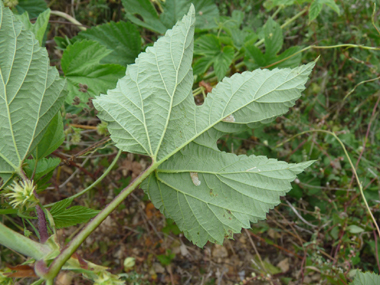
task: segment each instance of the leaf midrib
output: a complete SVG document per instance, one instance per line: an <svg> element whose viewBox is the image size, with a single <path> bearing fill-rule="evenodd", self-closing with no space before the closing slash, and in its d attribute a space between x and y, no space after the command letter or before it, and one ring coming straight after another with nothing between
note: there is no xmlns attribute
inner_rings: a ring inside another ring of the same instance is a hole
<svg viewBox="0 0 380 285"><path fill-rule="evenodd" d="M183 42L183 46L181 56L181 58L177 67L177 69L175 65L172 52L170 52L170 54L172 61L173 66L176 70L176 78L175 87L172 93L170 103L169 110L166 121L164 130L162 134L155 153L152 159L155 160L160 149L167 130L167 127L170 121L173 105L174 98L177 90L178 88L178 79L179 71L181 68L181 64L183 60L186 47L185 48L186 44L191 28L191 24L189 29L187 29L187 33L184 41ZM166 90L169 96L170 96L168 91L167 88L166 83L163 79L163 76L159 67L159 64L157 64L157 67L163 82ZM170 38L170 51L172 51L172 39L174 35L173 33ZM157 53L156 51L155 56L157 63L158 63L157 57Z"/></svg>
<svg viewBox="0 0 380 285"><path fill-rule="evenodd" d="M9 126L11 133L12 138L16 153L19 160L19 164L21 161L19 151L17 147L14 134L13 127L11 119L9 106L8 103L8 98L6 88L7 84L3 81L4 87L4 102L6 107L8 118ZM17 46L17 36L15 32L15 23L16 22L12 21L13 30L15 42L15 47L11 66L13 67L14 62L16 54ZM15 169L19 168L13 164L14 163L8 163ZM3 10L5 9L1 9L2 13L2 23L4 19L4 15ZM8 78L8 80L9 80L12 69L11 67ZM4 80L4 77L2 73L2 69L0 69L1 75ZM4 158L5 162L9 160Z"/></svg>
<svg viewBox="0 0 380 285"><path fill-rule="evenodd" d="M222 115L222 117L218 120L217 120L202 131L198 133L196 129L195 130L195 134L192 138L188 140L171 152L155 163L158 165L154 168L156 169L161 164L171 157L180 150L200 136L219 123L226 117L236 112L250 104L254 103L255 102L259 99L271 93L272 92L277 91L277 87L278 88L291 80L299 76L305 70L301 69L303 70L299 70L296 74L295 72L292 77L283 82L275 88L259 97L255 98L254 99L239 107L238 109L231 112L227 114ZM242 83L240 86L234 93L231 97L232 97L240 90L243 85ZM289 74L293 71L291 68ZM302 66L306 68L306 65ZM166 128L164 133L165 134L166 132ZM246 79L245 83L248 81ZM223 114L225 110L224 108L223 112ZM272 77L273 75L269 76ZM196 112L195 110L194 115Z"/></svg>

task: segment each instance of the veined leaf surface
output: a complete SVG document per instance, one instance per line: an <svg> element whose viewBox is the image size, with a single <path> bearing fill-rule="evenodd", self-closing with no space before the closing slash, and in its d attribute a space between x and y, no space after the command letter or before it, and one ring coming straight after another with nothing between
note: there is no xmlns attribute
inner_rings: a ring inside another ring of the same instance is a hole
<svg viewBox="0 0 380 285"><path fill-rule="evenodd" d="M193 75L191 66L193 51L193 39L195 15L193 5L189 13L151 47L145 53L141 53L135 64L128 66L125 77L119 80L116 89L109 91L107 95L102 95L93 101L101 119L107 121L111 137L121 150L151 156L154 164L148 169L153 173L143 182L142 187L150 197L155 205L168 217L173 219L188 238L201 247L209 240L221 243L224 237L240 231L242 227L247 228L251 222L263 219L268 211L280 202L279 197L291 189L290 182L301 172L313 162L290 164L272 159L254 156L239 156L218 151L216 141L224 134L238 131L265 123L286 112L300 96L314 63L291 69L257 70L234 75L230 78L226 78L214 88L201 106L196 106L192 95Z"/></svg>
<svg viewBox="0 0 380 285"><path fill-rule="evenodd" d="M60 78L57 70L49 65L49 59L45 48L41 48L33 33L25 30L22 23L15 19L11 11L3 6L1 1L0 6L0 143L0 175L6 181L12 173L20 169L22 162L35 147L42 138L51 120L58 111L63 102L66 92L64 91L65 81Z"/></svg>

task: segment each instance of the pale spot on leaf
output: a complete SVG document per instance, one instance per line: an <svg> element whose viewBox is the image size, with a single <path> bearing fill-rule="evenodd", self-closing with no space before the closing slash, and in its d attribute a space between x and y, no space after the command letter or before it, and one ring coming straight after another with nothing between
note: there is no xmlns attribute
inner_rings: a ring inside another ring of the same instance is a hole
<svg viewBox="0 0 380 285"><path fill-rule="evenodd" d="M192 181L195 186L199 186L201 183L201 182L198 177L198 173L194 172L190 172L190 174Z"/></svg>
<svg viewBox="0 0 380 285"><path fill-rule="evenodd" d="M222 120L222 121L227 122L235 122L235 119L233 115L230 115L228 116L223 119Z"/></svg>

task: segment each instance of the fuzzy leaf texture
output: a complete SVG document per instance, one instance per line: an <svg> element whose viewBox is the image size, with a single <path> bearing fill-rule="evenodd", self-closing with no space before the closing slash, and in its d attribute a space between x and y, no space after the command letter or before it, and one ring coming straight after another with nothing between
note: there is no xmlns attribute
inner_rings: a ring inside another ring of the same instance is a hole
<svg viewBox="0 0 380 285"><path fill-rule="evenodd" d="M257 70L234 75L221 81L207 97L203 105L197 107L192 94L193 78L192 65L195 12L192 5L189 13L151 47L139 55L135 64L128 66L125 77L119 80L116 89L109 91L107 95L102 95L93 101L101 119L107 121L112 140L124 151L146 155L152 157L151 175L142 183L142 187L157 208L169 218L174 220L187 238L199 246L203 246L208 241L222 243L225 236L229 237L265 217L266 213L280 202L280 197L292 188L290 182L312 162L290 164L260 156L240 156L219 151L216 142L222 135L255 127L272 120L277 116L286 113L300 96L314 63L291 69Z"/></svg>
<svg viewBox="0 0 380 285"><path fill-rule="evenodd" d="M11 11L0 2L0 116L0 175L6 182L12 174L20 169L23 161L33 150L41 140L51 120L57 113L64 100L65 92L65 80L60 79L57 69L49 65L49 59L45 48L41 48L32 31L27 31L21 22L15 19Z"/></svg>
<svg viewBox="0 0 380 285"><path fill-rule="evenodd" d="M357 272L353 281L353 282L350 283L350 285L375 285L380 284L380 276L374 273L369 272L365 272L365 273L357 271Z"/></svg>

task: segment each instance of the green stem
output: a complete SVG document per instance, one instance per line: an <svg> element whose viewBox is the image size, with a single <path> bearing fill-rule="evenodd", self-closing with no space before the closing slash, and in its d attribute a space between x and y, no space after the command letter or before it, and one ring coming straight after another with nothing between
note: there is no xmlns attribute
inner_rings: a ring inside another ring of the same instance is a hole
<svg viewBox="0 0 380 285"><path fill-rule="evenodd" d="M66 13L59 11L53 11L55 10L51 11L51 15L53 15L61 17L78 26L78 27L81 31L85 31L88 29L81 24L81 23L71 16Z"/></svg>
<svg viewBox="0 0 380 285"><path fill-rule="evenodd" d="M147 177L158 167L159 163L154 163L142 173L129 185L121 191L119 195L98 214L94 219L90 221L82 231L76 236L58 256L49 267L49 271L46 276L48 280L53 280L59 272L61 268L65 263L83 242L101 223L104 219L108 217L113 210Z"/></svg>
<svg viewBox="0 0 380 285"><path fill-rule="evenodd" d="M48 246L34 241L8 228L4 224L0 223L0 244L4 245L4 246L9 248L22 254L33 258L37 260L41 259L51 251L51 250Z"/></svg>
<svg viewBox="0 0 380 285"><path fill-rule="evenodd" d="M119 150L116 156L105 172L94 182L88 187L80 192L66 199L73 199L78 197L84 194L93 188L103 180L109 173L115 165L119 158L122 152L123 151ZM17 209L0 209L0 215L18 214L17 213ZM49 208L53 206L56 202L44 206L44 208ZM31 218L33 217L29 217L27 218Z"/></svg>
<svg viewBox="0 0 380 285"><path fill-rule="evenodd" d="M109 173L113 168L118 160L122 152L120 149L112 162L103 174L95 181L89 186L80 192L65 199L74 199L84 194L93 188L103 180ZM43 206L46 208L52 207L56 202ZM1 209L0 212L1 214Z"/></svg>
<svg viewBox="0 0 380 285"><path fill-rule="evenodd" d="M363 200L370 216L377 230L379 237L380 235L380 229L370 209L366 199L364 195L364 193L361 182L360 181L355 168L342 141L337 137L335 133L329 131L323 130L308 130L310 131L305 131L298 134L294 136L282 143L277 146L278 147L298 136L300 136L307 133L318 132L325 133L333 136L339 143L343 149L346 156L349 162L356 179Z"/></svg>

